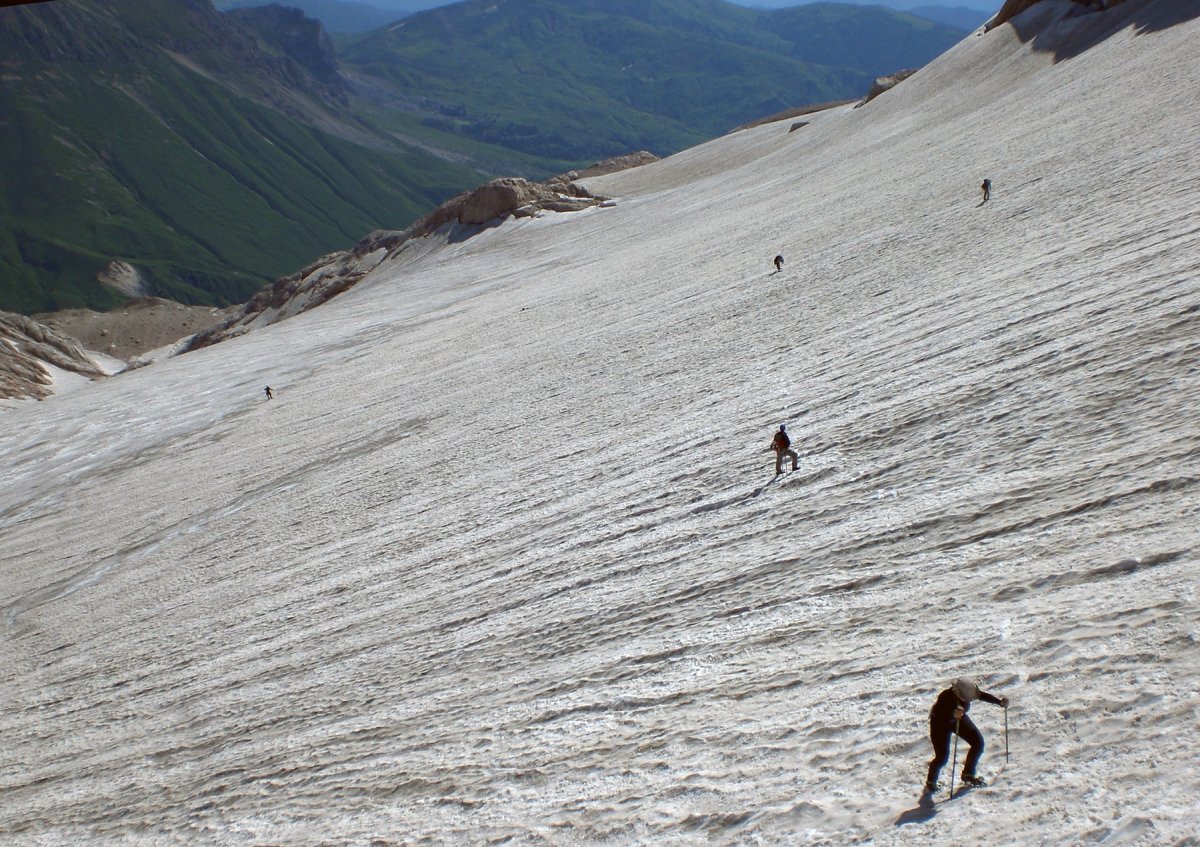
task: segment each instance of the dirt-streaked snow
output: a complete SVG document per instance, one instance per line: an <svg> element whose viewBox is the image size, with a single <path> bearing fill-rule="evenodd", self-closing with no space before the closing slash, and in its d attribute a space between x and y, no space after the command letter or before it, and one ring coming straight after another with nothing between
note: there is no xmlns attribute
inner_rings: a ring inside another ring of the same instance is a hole
<svg viewBox="0 0 1200 847"><path fill-rule="evenodd" d="M349 293L292 320L0 416L0 842L7 844L433 845L1200 844L1200 631L1197 581L1200 468L1200 2L1145 0L1053 24L1077 4L1048 0L1011 25L969 39L867 108L825 111L791 134L785 121L737 133L653 165L592 181L616 207L516 222L385 265ZM929 812L915 808L929 754L926 713L945 682L963 673L1012 700L1007 767L1002 709L980 702L971 712L990 743L980 770L997 784ZM786 421L801 456L800 470L773 482L769 438ZM1083 27L1093 47L1055 51ZM993 179L992 202L978 205L982 178Z"/></svg>

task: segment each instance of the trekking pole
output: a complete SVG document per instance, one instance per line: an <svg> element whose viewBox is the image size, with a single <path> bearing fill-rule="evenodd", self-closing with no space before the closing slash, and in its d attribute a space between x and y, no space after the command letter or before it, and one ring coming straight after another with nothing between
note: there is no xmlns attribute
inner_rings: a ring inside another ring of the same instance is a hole
<svg viewBox="0 0 1200 847"><path fill-rule="evenodd" d="M1006 704L1004 708L1004 721L1005 743L1005 755L1006 765L1009 761L1009 740L1008 717L1008 708Z"/></svg>
<svg viewBox="0 0 1200 847"><path fill-rule="evenodd" d="M954 776L956 768L957 758L957 748L958 736L961 720L960 718L956 720L954 743L953 748L953 757L950 784L950 797L953 798L954 794Z"/></svg>

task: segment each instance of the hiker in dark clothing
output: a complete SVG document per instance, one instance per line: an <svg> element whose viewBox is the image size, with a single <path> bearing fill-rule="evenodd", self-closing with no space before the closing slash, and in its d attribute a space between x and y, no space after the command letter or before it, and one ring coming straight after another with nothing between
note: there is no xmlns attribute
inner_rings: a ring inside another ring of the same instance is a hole
<svg viewBox="0 0 1200 847"><path fill-rule="evenodd" d="M962 771L962 782L970 787L981 786L985 783L975 775L976 765L984 750L984 741L981 733L966 713L969 709L971 701L978 699L1007 708L1009 700L1005 697L998 697L983 691L972 681L960 678L940 694L930 712L930 737L935 756L930 762L924 792L931 793L938 789L938 774L949 758L952 735L956 733L970 746Z"/></svg>
<svg viewBox="0 0 1200 847"><path fill-rule="evenodd" d="M266 386L264 390L265 397L269 400L273 399L273 392L270 386Z"/></svg>
<svg viewBox="0 0 1200 847"><path fill-rule="evenodd" d="M990 179L984 179L981 185L981 191L983 198L982 203L986 203L990 198L990 194L991 184Z"/></svg>
<svg viewBox="0 0 1200 847"><path fill-rule="evenodd" d="M782 474L782 463L785 456L790 457L792 461L792 470L795 471L798 466L798 457L795 451L790 449L790 439L786 432L785 425L781 424L778 431L775 433L770 450L774 450L776 454L776 476Z"/></svg>
<svg viewBox="0 0 1200 847"><path fill-rule="evenodd" d="M774 262L776 273L780 271L784 263L784 259L782 255L778 255L774 258Z"/></svg>

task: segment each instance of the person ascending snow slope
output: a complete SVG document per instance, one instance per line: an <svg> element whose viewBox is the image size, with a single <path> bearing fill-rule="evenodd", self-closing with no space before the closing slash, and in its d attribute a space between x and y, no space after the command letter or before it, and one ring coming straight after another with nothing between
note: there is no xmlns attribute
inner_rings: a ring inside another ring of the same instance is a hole
<svg viewBox="0 0 1200 847"><path fill-rule="evenodd" d="M784 263L784 259L782 255L776 255L774 259L774 263L776 272L780 272Z"/></svg>
<svg viewBox="0 0 1200 847"><path fill-rule="evenodd" d="M790 457L792 461L792 470L795 471L798 466L798 457L795 451L790 449L790 439L786 432L785 424L781 424L778 431L775 433L770 450L774 450L776 454L776 476L782 474L782 463L785 456Z"/></svg>
<svg viewBox="0 0 1200 847"><path fill-rule="evenodd" d="M984 741L981 733L966 713L972 701L978 699L1007 708L1009 700L1005 697L997 697L980 689L977 684L967 679L959 678L939 695L929 714L930 738L934 751L934 757L930 762L924 791L931 794L938 789L938 776L949 756L952 735L956 733L971 746L962 770L962 782L969 787L984 786L984 782L975 775L976 765L984 750Z"/></svg>

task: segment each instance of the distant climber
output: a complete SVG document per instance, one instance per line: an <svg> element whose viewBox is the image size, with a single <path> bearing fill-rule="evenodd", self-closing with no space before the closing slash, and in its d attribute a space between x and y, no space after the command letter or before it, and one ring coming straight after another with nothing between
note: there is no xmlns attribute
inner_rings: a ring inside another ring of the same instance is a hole
<svg viewBox="0 0 1200 847"><path fill-rule="evenodd" d="M977 764L984 750L984 740L979 730L967 715L971 702L978 699L1007 708L1009 700L1005 697L998 697L983 691L971 680L959 678L939 695L929 714L930 737L935 757L930 761L924 791L929 795L939 789L938 774L949 758L952 735L956 734L969 744L970 748L963 765L962 781L965 786L975 787L986 785L984 781L976 776L975 772Z"/></svg>
<svg viewBox="0 0 1200 847"><path fill-rule="evenodd" d="M782 255L776 255L774 259L775 271L780 272L784 263L784 259Z"/></svg>
<svg viewBox="0 0 1200 847"><path fill-rule="evenodd" d="M790 439L786 431L785 425L781 424L778 431L775 433L770 449L776 452L776 476L782 474L782 463L785 456L790 457L792 461L792 466L791 470L797 470L798 464L798 457L795 451L790 448Z"/></svg>
<svg viewBox="0 0 1200 847"><path fill-rule="evenodd" d="M266 386L264 389L264 393L267 400L273 400L273 392L270 386Z"/></svg>
<svg viewBox="0 0 1200 847"><path fill-rule="evenodd" d="M991 184L990 179L985 178L980 187L983 198L981 204L988 202L990 198Z"/></svg>

